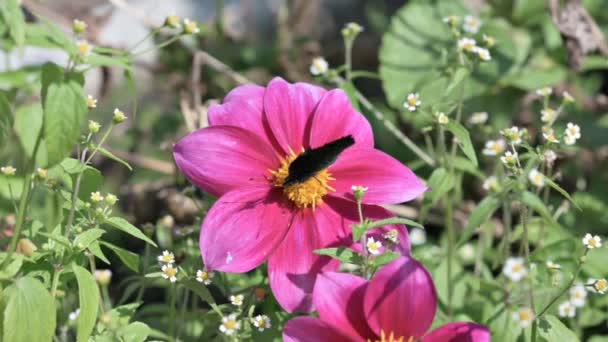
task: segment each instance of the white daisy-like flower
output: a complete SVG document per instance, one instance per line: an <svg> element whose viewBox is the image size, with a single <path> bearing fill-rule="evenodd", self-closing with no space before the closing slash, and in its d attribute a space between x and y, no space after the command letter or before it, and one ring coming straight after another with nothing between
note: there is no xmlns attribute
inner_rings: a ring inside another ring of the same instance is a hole
<svg viewBox="0 0 608 342"><path fill-rule="evenodd" d="M210 285L214 276L214 272L212 271L201 270L197 270L196 275L196 279L197 281L202 283L205 285Z"/></svg>
<svg viewBox="0 0 608 342"><path fill-rule="evenodd" d="M553 165L553 164L557 158L557 157L556 153L552 150L546 150L543 154L543 156L545 160L549 166Z"/></svg>
<svg viewBox="0 0 608 342"><path fill-rule="evenodd" d="M472 262L475 258L475 247L470 243L465 243L458 251L458 253L461 259L465 262Z"/></svg>
<svg viewBox="0 0 608 342"><path fill-rule="evenodd" d="M78 318L80 313L80 309L79 308L74 311L70 313L69 313L68 317L70 321L74 321Z"/></svg>
<svg viewBox="0 0 608 342"><path fill-rule="evenodd" d="M471 52L476 48L476 43L475 39L464 37L466 38L458 39L457 44L458 50L462 51Z"/></svg>
<svg viewBox="0 0 608 342"><path fill-rule="evenodd" d="M559 305L558 310L559 316L563 318L567 318L565 317L571 318L575 316L576 314L576 308L571 302L567 301Z"/></svg>
<svg viewBox="0 0 608 342"><path fill-rule="evenodd" d="M375 255L376 255L380 254L380 250L382 246L382 243L379 241L375 241L373 237L369 237L366 244L367 248L370 254Z"/></svg>
<svg viewBox="0 0 608 342"><path fill-rule="evenodd" d="M565 102L569 102L571 103L575 102L575 100L574 98L569 92L565 91L562 94L563 98Z"/></svg>
<svg viewBox="0 0 608 342"><path fill-rule="evenodd" d="M328 70L329 69L329 65L327 61L322 57L314 57L311 64L309 70L312 75L317 76L325 74Z"/></svg>
<svg viewBox="0 0 608 342"><path fill-rule="evenodd" d="M180 23L181 18L178 16L172 13L165 18L164 24L169 27L174 28L181 28L181 21Z"/></svg>
<svg viewBox="0 0 608 342"><path fill-rule="evenodd" d="M511 257L507 259L502 271L505 276L514 282L518 282L527 274L527 270L525 266L524 259L520 257Z"/></svg>
<svg viewBox="0 0 608 342"><path fill-rule="evenodd" d="M527 328L533 322L535 318L535 314L534 313L530 308L523 307L513 313L513 319L519 324L521 328Z"/></svg>
<svg viewBox="0 0 608 342"><path fill-rule="evenodd" d="M94 273L94 277L99 284L103 285L107 285L111 282L112 274L111 270L107 269L103 270L96 270Z"/></svg>
<svg viewBox="0 0 608 342"><path fill-rule="evenodd" d="M449 119L447 115L444 114L446 113L440 112L437 116L437 122L442 125L445 125L449 123Z"/></svg>
<svg viewBox="0 0 608 342"><path fill-rule="evenodd" d="M469 119L469 123L475 125L485 124L487 122L488 118L488 113L486 112L474 112L476 113L472 113L471 117Z"/></svg>
<svg viewBox="0 0 608 342"><path fill-rule="evenodd" d="M555 263L551 260L549 260L546 262L546 266L550 269L557 270L557 269L561 269L561 265L557 263Z"/></svg>
<svg viewBox="0 0 608 342"><path fill-rule="evenodd" d="M410 93L407 97L407 101L403 104L404 108L405 108L412 112L416 110L421 104L420 97L418 93Z"/></svg>
<svg viewBox="0 0 608 342"><path fill-rule="evenodd" d="M505 151L506 147L506 142L502 139L498 139L496 140L488 140L485 144L483 151L482 149L482 154L489 156L494 156L502 154Z"/></svg>
<svg viewBox="0 0 608 342"><path fill-rule="evenodd" d="M391 229L390 231L386 232L383 236L384 239L389 242L395 244L399 243L399 235L397 229Z"/></svg>
<svg viewBox="0 0 608 342"><path fill-rule="evenodd" d="M478 32L480 28L482 23L481 20L473 16L469 15L466 15L464 19L463 26L463 30L470 33L474 34Z"/></svg>
<svg viewBox="0 0 608 342"><path fill-rule="evenodd" d="M601 294L605 294L608 289L608 281L604 278L600 279L593 282L593 288L595 292Z"/></svg>
<svg viewBox="0 0 608 342"><path fill-rule="evenodd" d="M237 320L237 315L235 314L231 314L229 315L224 317L223 316L221 325L219 326L219 330L223 333L227 335L231 335L233 334L240 329L241 325L240 321Z"/></svg>
<svg viewBox="0 0 608 342"><path fill-rule="evenodd" d="M491 190L494 191L499 188L499 184L498 179L496 176L491 176L487 178L486 178L483 183L482 186L484 190L489 191Z"/></svg>
<svg viewBox="0 0 608 342"><path fill-rule="evenodd" d="M183 22L183 29L184 33L189 34L198 34L200 31L199 27L197 22L192 20L186 19L184 19Z"/></svg>
<svg viewBox="0 0 608 342"><path fill-rule="evenodd" d="M516 126L512 126L512 127L504 129L501 132L502 135L506 137L509 141L511 143L515 145L521 144L522 140L522 131Z"/></svg>
<svg viewBox="0 0 608 342"><path fill-rule="evenodd" d="M602 246L601 242L601 238L597 235L593 236L591 234L587 233L582 240L583 243L585 247L589 249L598 248Z"/></svg>
<svg viewBox="0 0 608 342"><path fill-rule="evenodd" d="M569 292L570 296L570 302L576 307L584 307L586 302L587 292L583 284L577 284L571 288Z"/></svg>
<svg viewBox="0 0 608 342"><path fill-rule="evenodd" d="M409 236L411 244L416 246L420 245L425 244L427 240L426 233L423 229L418 228L414 228L410 230Z"/></svg>
<svg viewBox="0 0 608 342"><path fill-rule="evenodd" d="M86 99L87 107L90 109L96 108L97 106L97 99L96 99L91 95L87 95Z"/></svg>
<svg viewBox="0 0 608 342"><path fill-rule="evenodd" d="M241 306L243 305L244 297L242 294L240 294L235 296L231 294L230 298L231 304L237 306Z"/></svg>
<svg viewBox="0 0 608 342"><path fill-rule="evenodd" d="M169 280L169 281L173 283L177 281L177 277L178 269L176 268L171 264L166 264L161 267L162 272L162 277Z"/></svg>
<svg viewBox="0 0 608 342"><path fill-rule="evenodd" d="M543 132L542 134L544 139L549 143L559 143L559 141L556 137L553 129L549 127L545 127L543 128Z"/></svg>
<svg viewBox="0 0 608 342"><path fill-rule="evenodd" d="M93 49L93 46L89 44L86 40L80 40L76 42L76 44L77 52L80 57L86 57L90 55Z"/></svg>
<svg viewBox="0 0 608 342"><path fill-rule="evenodd" d="M544 87L536 90L536 94L540 96L547 96L551 95L553 91L551 87Z"/></svg>
<svg viewBox="0 0 608 342"><path fill-rule="evenodd" d="M544 186L545 184L545 176L540 172L536 169L535 168L529 171L528 177L529 181L535 186L540 188Z"/></svg>
<svg viewBox="0 0 608 342"><path fill-rule="evenodd" d="M0 172L5 175L8 176L13 176L15 175L17 170L12 166L8 165L10 166L6 166L0 167Z"/></svg>
<svg viewBox="0 0 608 342"><path fill-rule="evenodd" d="M94 192L90 194L90 199L92 203L96 203L100 202L104 200L104 196L99 192Z"/></svg>
<svg viewBox="0 0 608 342"><path fill-rule="evenodd" d="M503 164L508 167L511 167L516 165L518 160L518 156L517 152L506 151L504 155L500 158Z"/></svg>
<svg viewBox="0 0 608 342"><path fill-rule="evenodd" d="M258 315L252 318L252 323L258 330L258 331L262 332L267 329L271 328L271 322L270 318L266 315Z"/></svg>
<svg viewBox="0 0 608 342"><path fill-rule="evenodd" d="M172 264L175 262L175 258L173 253L167 250L166 250L162 252L162 254L157 257L157 259L160 263L167 264Z"/></svg>
<svg viewBox="0 0 608 342"><path fill-rule="evenodd" d="M581 138L581 134L580 127L577 125L570 122L569 122L566 129L564 133L565 134L564 141L569 145L573 145L576 141L577 140Z"/></svg>
<svg viewBox="0 0 608 342"><path fill-rule="evenodd" d="M546 108L542 110L541 111L541 121L546 123L551 122L552 122L556 119L557 115L558 112L555 110L551 108Z"/></svg>
<svg viewBox="0 0 608 342"><path fill-rule="evenodd" d="M480 47L476 47L473 51L475 53L476 53L480 60L481 59L483 61L490 61L491 59L491 55L489 50L485 48Z"/></svg>

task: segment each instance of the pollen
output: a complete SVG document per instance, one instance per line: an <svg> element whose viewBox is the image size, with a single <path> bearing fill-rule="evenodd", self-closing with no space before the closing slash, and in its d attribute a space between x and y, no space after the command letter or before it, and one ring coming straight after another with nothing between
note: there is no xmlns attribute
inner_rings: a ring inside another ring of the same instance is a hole
<svg viewBox="0 0 608 342"><path fill-rule="evenodd" d="M289 156L281 160L281 166L276 170L268 170L275 178L271 181L274 186L283 188L284 195L298 207L303 208L310 207L314 209L323 203L323 197L330 191L337 191L329 185L329 182L335 180L327 169L321 170L313 177L303 182L291 185L287 187L282 187L289 175L289 165L299 156L290 150Z"/></svg>
<svg viewBox="0 0 608 342"><path fill-rule="evenodd" d="M415 342L415 341L414 337L404 338L406 337L395 337L393 332L391 332L388 336L382 329L381 334L381 335L379 340L374 340L368 339L368 342Z"/></svg>

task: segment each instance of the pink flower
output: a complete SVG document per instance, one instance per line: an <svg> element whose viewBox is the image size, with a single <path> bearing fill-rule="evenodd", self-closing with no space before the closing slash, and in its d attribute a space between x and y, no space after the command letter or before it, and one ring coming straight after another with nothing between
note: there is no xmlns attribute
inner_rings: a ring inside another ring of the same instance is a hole
<svg viewBox="0 0 608 342"><path fill-rule="evenodd" d="M313 300L320 317L299 317L289 320L283 330L284 342L302 342L383 341L406 342L414 341L431 342L490 342L490 331L484 326L468 322L459 322L447 324L429 332L437 307L437 295L432 279L428 272L420 263L408 256L402 256L378 271L370 281L348 273L327 272L319 275L315 286Z"/></svg>
<svg viewBox="0 0 608 342"><path fill-rule="evenodd" d="M238 87L227 95L222 105L212 106L209 110L210 127L199 130L185 137L174 146L174 157L178 166L191 182L219 198L207 215L202 226L200 240L201 253L207 269L228 272L247 272L267 260L271 288L280 304L288 311L312 311L312 293L317 273L336 270L340 263L327 257L313 254L313 250L330 246L351 244L350 225L359 221L351 186L358 185L370 188L363 199L365 216L374 219L391 217L390 212L376 205L409 201L420 195L426 188L412 171L390 156L374 148L372 130L367 120L352 107L346 94L338 89L329 91L304 83L290 84L280 78L275 78L265 87L250 85ZM355 144L343 151L334 163L305 182L283 188L282 184L288 173L289 163L304 149L318 147L348 135L354 138ZM409 253L409 239L404 226L388 226L374 232L376 240L389 230L397 229L401 238L395 247L403 253Z"/></svg>

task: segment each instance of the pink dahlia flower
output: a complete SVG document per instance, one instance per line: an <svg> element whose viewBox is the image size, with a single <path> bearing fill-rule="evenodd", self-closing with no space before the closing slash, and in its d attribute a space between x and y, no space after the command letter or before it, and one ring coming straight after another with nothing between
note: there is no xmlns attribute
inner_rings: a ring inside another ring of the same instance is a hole
<svg viewBox="0 0 608 342"><path fill-rule="evenodd" d="M327 90L304 83L290 84L280 78L275 78L265 87L250 85L238 87L227 95L222 105L212 106L209 110L209 126L185 137L174 146L174 157L178 166L191 182L219 198L207 214L201 229L200 246L203 259L208 269L229 272L247 272L267 260L271 288L282 307L288 311L312 311L312 292L317 274L322 271L338 270L338 261L312 253L316 249L350 243L350 225L359 221L351 186L358 185L370 188L363 199L365 216L376 220L393 216L377 204L399 203L412 200L427 189L412 171L390 156L374 148L372 130L367 120L352 107L346 94L341 90ZM354 138L356 144L345 149L333 164L306 181L283 187L291 162L305 149L318 147L348 135ZM387 230L397 230L400 240L392 247L404 253L409 253L409 239L404 226L387 226L373 233L379 240Z"/></svg>
<svg viewBox="0 0 608 342"><path fill-rule="evenodd" d="M435 286L429 273L420 263L408 256L402 256L387 265L375 274L370 281L351 274L332 272L319 274L315 286L313 300L320 317L299 317L289 320L283 330L284 342L339 342L354 341L411 342L415 341L430 342L490 342L490 331L484 326L468 322L451 323L428 332L434 319L437 306L437 298Z"/></svg>

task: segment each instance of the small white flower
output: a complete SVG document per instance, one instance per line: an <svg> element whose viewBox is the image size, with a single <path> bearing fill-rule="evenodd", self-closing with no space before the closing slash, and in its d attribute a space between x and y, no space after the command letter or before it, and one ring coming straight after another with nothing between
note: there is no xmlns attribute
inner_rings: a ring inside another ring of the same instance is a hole
<svg viewBox="0 0 608 342"><path fill-rule="evenodd" d="M68 317L70 321L74 321L75 320L79 317L80 311L79 307L78 309L77 309L69 314Z"/></svg>
<svg viewBox="0 0 608 342"><path fill-rule="evenodd" d="M535 317L535 315L532 309L523 307L524 308L521 308L517 311L513 313L513 319L517 322L518 322L521 328L527 328L534 321Z"/></svg>
<svg viewBox="0 0 608 342"><path fill-rule="evenodd" d="M589 249L598 248L602 246L601 242L601 238L597 235L593 236L591 234L587 233L582 240L583 243L585 247Z"/></svg>
<svg viewBox="0 0 608 342"><path fill-rule="evenodd" d="M604 277L603 279L595 280L593 283L593 288L594 292L601 294L605 294L608 289L608 282Z"/></svg>
<svg viewBox="0 0 608 342"><path fill-rule="evenodd" d="M481 26L482 22L477 18L473 16L469 15L468 15L464 17L463 30L465 31L474 34L478 32Z"/></svg>
<svg viewBox="0 0 608 342"><path fill-rule="evenodd" d="M366 244L367 248L370 254L375 255L376 255L380 254L380 250L382 246L382 243L379 241L375 241L373 237L369 237Z"/></svg>
<svg viewBox="0 0 608 342"><path fill-rule="evenodd" d="M416 110L421 104L420 98L418 93L410 93L407 97L407 101L403 104L404 108L405 108L412 112Z"/></svg>
<svg viewBox="0 0 608 342"><path fill-rule="evenodd" d="M567 318L565 317L571 318L575 316L576 312L576 308L573 304L568 301L566 301L559 305L558 311L560 317Z"/></svg>
<svg viewBox="0 0 608 342"><path fill-rule="evenodd" d="M527 274L527 270L524 263L524 259L519 257L511 257L507 259L502 271L505 276L514 282L518 282Z"/></svg>
<svg viewBox="0 0 608 342"><path fill-rule="evenodd" d="M480 60L481 59L483 61L490 61L491 59L491 55L489 50L485 48L479 47L477 47L472 51L477 54Z"/></svg>
<svg viewBox="0 0 608 342"><path fill-rule="evenodd" d="M569 102L571 103L575 102L575 100L571 94L566 91L564 91L562 95L565 102Z"/></svg>
<svg viewBox="0 0 608 342"><path fill-rule="evenodd" d="M515 151L515 153L510 152L512 151L507 151L501 158L502 163L506 166L509 167L515 166L517 163L518 159L518 155Z"/></svg>
<svg viewBox="0 0 608 342"><path fill-rule="evenodd" d="M236 306L240 306L243 304L244 296L241 294L235 296L233 295L231 295L230 298L231 304Z"/></svg>
<svg viewBox="0 0 608 342"><path fill-rule="evenodd" d="M91 95L87 95L86 102L89 109L92 109L97 107L97 99L96 99Z"/></svg>
<svg viewBox="0 0 608 342"><path fill-rule="evenodd" d="M487 47L493 47L496 43L496 39L492 36L490 36L483 34L482 37L483 42L484 42Z"/></svg>
<svg viewBox="0 0 608 342"><path fill-rule="evenodd" d="M8 165L10 166L6 166L0 167L0 172L7 176L14 176L17 170L12 166Z"/></svg>
<svg viewBox="0 0 608 342"><path fill-rule="evenodd" d="M462 51L471 52L476 48L476 43L475 39L464 37L466 38L458 39L457 44L458 50Z"/></svg>
<svg viewBox="0 0 608 342"><path fill-rule="evenodd" d="M205 285L210 285L212 282L212 278L214 277L214 273L213 271L209 271L197 270L196 276L196 280L199 282L203 283Z"/></svg>
<svg viewBox="0 0 608 342"><path fill-rule="evenodd" d="M198 34L200 31L199 27L196 21L193 21L188 19L184 19L183 22L183 29L184 33L191 34Z"/></svg>
<svg viewBox="0 0 608 342"><path fill-rule="evenodd" d="M484 190L488 191L492 190L493 191L497 190L499 187L498 178L495 176L491 176L487 178L486 178L483 183L482 186Z"/></svg>
<svg viewBox="0 0 608 342"><path fill-rule="evenodd" d="M547 142L552 143L559 143L559 141L556 137L553 129L549 127L543 127L543 134L542 132L543 137Z"/></svg>
<svg viewBox="0 0 608 342"><path fill-rule="evenodd" d="M565 141L567 145L573 145L576 141L577 140L581 138L581 134L579 126L570 122L569 122L565 131L565 135L564 140Z"/></svg>
<svg viewBox="0 0 608 342"><path fill-rule="evenodd" d="M557 115L558 112L555 110L551 108L546 108L542 110L541 111L541 121L546 123L551 122L552 122L556 119Z"/></svg>
<svg viewBox="0 0 608 342"><path fill-rule="evenodd" d="M104 200L104 196L102 196L100 192L94 192L90 194L90 199L92 203L96 203L100 202Z"/></svg>
<svg viewBox="0 0 608 342"><path fill-rule="evenodd" d="M227 335L231 335L235 333L236 331L240 329L241 325L241 324L237 319L237 315L235 314L231 314L227 316L222 318L222 323L219 327L219 330L223 333Z"/></svg>
<svg viewBox="0 0 608 342"><path fill-rule="evenodd" d="M173 14L169 14L165 19L164 25L165 25L172 28L181 28L180 17L172 13Z"/></svg>
<svg viewBox="0 0 608 342"><path fill-rule="evenodd" d="M96 270L94 273L94 277L99 284L103 285L107 285L111 282L112 274L111 270L107 269L103 270Z"/></svg>
<svg viewBox="0 0 608 342"><path fill-rule="evenodd" d="M551 87L544 87L536 90L536 94L539 96L547 96L551 95L553 91Z"/></svg>
<svg viewBox="0 0 608 342"><path fill-rule="evenodd" d="M384 239L391 243L395 244L399 243L399 235L397 229L391 229L390 231L386 232L383 236Z"/></svg>
<svg viewBox="0 0 608 342"><path fill-rule="evenodd" d="M261 332L262 332L266 329L272 328L271 327L271 322L269 317L265 315L256 315L252 320L253 325Z"/></svg>
<svg viewBox="0 0 608 342"><path fill-rule="evenodd" d="M86 57L90 55L93 49L93 47L85 40L78 40L76 44L77 51L79 56L82 57Z"/></svg>
<svg viewBox="0 0 608 342"><path fill-rule="evenodd" d="M162 255L158 255L157 259L160 263L169 264L173 264L175 260L174 254L171 252L167 250L166 250L162 252Z"/></svg>
<svg viewBox="0 0 608 342"><path fill-rule="evenodd" d="M506 142L502 139L497 139L499 140L489 140L485 143L485 147L482 151L483 154L489 156L494 156L502 154L505 150L506 146Z"/></svg>
<svg viewBox="0 0 608 342"><path fill-rule="evenodd" d="M328 70L329 66L328 62L322 57L314 57L311 64L309 70L312 75L317 76L325 74Z"/></svg>
<svg viewBox="0 0 608 342"><path fill-rule="evenodd" d="M553 165L553 164L557 158L557 157L556 153L552 150L546 150L543 155L545 160L549 166Z"/></svg>
<svg viewBox="0 0 608 342"><path fill-rule="evenodd" d="M127 118L124 112L117 108L115 108L113 112L113 123L118 124L124 122Z"/></svg>
<svg viewBox="0 0 608 342"><path fill-rule="evenodd" d="M448 24L451 25L457 25L460 19L461 18L455 15L450 15L445 17L442 20L443 22Z"/></svg>
<svg viewBox="0 0 608 342"><path fill-rule="evenodd" d="M544 186L545 184L545 176L540 172L536 169L532 169L529 173L528 177L530 182L535 186L540 188Z"/></svg>
<svg viewBox="0 0 608 342"><path fill-rule="evenodd" d="M178 269L176 268L171 264L166 264L161 267L162 272L162 277L166 279L170 279L168 280L173 283L177 281L177 277L176 276L178 272Z"/></svg>
<svg viewBox="0 0 608 342"><path fill-rule="evenodd" d="M470 262L474 260L475 256L475 247L470 243L466 243L460 248L458 252L461 259L465 262Z"/></svg>
<svg viewBox="0 0 608 342"><path fill-rule="evenodd" d="M419 245L425 244L427 240L426 233L423 229L417 228L412 228L409 234L411 244L416 246Z"/></svg>
<svg viewBox="0 0 608 342"><path fill-rule="evenodd" d="M546 266L550 269L554 270L561 269L561 265L557 263L555 263L551 260L549 260L546 262Z"/></svg>
<svg viewBox="0 0 608 342"><path fill-rule="evenodd" d="M469 119L469 123L474 125L478 125L486 123L488 119L488 113L486 112L474 112L476 113L472 113L471 117Z"/></svg>
<svg viewBox="0 0 608 342"><path fill-rule="evenodd" d="M442 125L445 125L449 123L449 119L447 115L444 114L446 113L440 112L437 116L437 122Z"/></svg>
<svg viewBox="0 0 608 342"><path fill-rule="evenodd" d="M571 288L569 292L570 296L570 302L576 307L582 307L585 305L587 294L587 292L583 284L577 284Z"/></svg>
<svg viewBox="0 0 608 342"><path fill-rule="evenodd" d="M511 143L515 145L521 144L522 140L522 131L516 126L512 126L512 127L504 129L501 132L502 135L506 137L509 141Z"/></svg>

